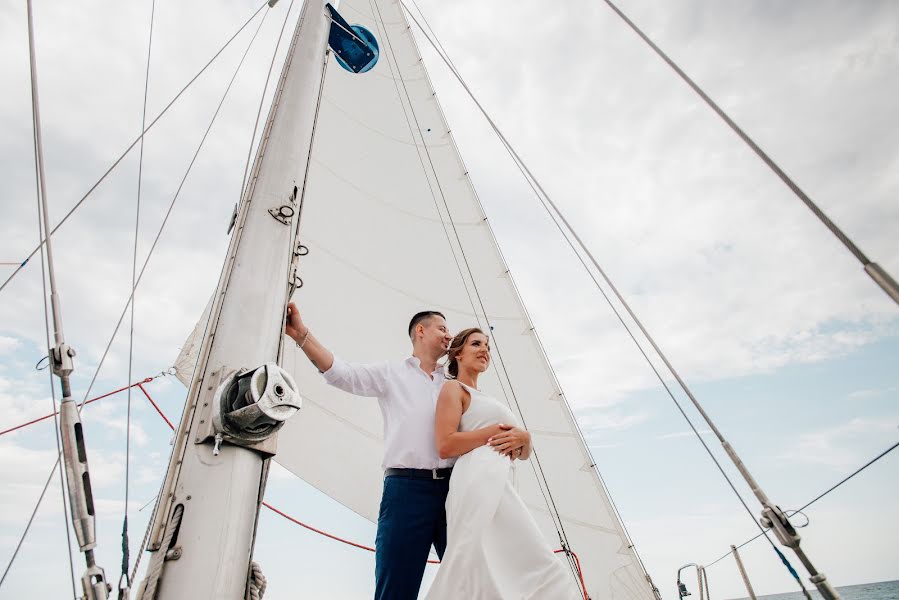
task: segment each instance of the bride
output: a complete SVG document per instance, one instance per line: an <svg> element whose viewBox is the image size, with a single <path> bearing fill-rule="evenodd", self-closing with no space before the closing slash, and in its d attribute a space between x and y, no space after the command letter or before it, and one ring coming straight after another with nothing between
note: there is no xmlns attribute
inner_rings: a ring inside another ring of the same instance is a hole
<svg viewBox="0 0 899 600"><path fill-rule="evenodd" d="M553 552L515 489L512 479L514 461L527 459L531 451L529 434L518 429L518 421L508 407L478 390L478 376L488 368L490 360L489 338L479 329L473 328L459 332L448 348L447 370L451 379L444 384L437 402L435 428L436 445L441 458L459 457L452 472L446 504L447 528L447 546L439 569L427 596L428 600L469 598L487 600L510 599L570 599L581 598L572 572Z"/></svg>

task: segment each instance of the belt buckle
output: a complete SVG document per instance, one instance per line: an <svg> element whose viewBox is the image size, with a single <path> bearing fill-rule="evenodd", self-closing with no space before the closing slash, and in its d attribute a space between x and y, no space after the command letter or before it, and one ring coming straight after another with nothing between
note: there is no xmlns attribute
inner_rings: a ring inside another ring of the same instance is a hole
<svg viewBox="0 0 899 600"><path fill-rule="evenodd" d="M445 477L441 477L437 475L438 469L431 469L432 475L432 479L435 480L441 480L445 479Z"/></svg>

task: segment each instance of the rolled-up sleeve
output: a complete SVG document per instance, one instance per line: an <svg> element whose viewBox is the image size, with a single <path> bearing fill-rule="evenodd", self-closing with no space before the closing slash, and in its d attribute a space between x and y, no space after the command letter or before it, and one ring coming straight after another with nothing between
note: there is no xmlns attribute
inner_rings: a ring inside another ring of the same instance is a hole
<svg viewBox="0 0 899 600"><path fill-rule="evenodd" d="M328 384L355 395L372 397L385 395L387 389L388 369L387 364L368 364L348 363L335 355L332 365L323 375Z"/></svg>

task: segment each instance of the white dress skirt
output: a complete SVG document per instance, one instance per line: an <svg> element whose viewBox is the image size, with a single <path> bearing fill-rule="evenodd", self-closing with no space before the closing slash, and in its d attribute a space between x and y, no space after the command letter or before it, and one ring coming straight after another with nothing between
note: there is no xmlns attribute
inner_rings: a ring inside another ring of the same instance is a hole
<svg viewBox="0 0 899 600"><path fill-rule="evenodd" d="M430 600L457 600L461 599L498 600L546 599L551 600L582 599L574 574L562 557L555 554L515 489L513 481L513 462L487 445L475 449L460 457L453 468L446 504L447 526L447 547L436 576L426 598ZM518 421L507 406L473 388L464 385L471 395L470 405L461 418L460 431L470 431L501 423L519 426Z"/></svg>

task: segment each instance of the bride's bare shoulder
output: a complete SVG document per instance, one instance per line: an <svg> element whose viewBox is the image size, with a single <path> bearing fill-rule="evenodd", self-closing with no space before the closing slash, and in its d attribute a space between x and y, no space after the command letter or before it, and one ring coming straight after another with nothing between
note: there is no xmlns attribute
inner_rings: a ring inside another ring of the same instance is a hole
<svg viewBox="0 0 899 600"><path fill-rule="evenodd" d="M460 382L454 379L447 379L442 388L441 387L440 397L448 400L460 402L466 408L470 401L470 393Z"/></svg>

